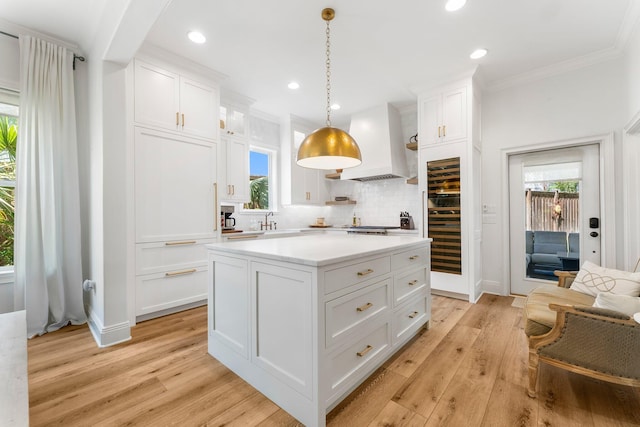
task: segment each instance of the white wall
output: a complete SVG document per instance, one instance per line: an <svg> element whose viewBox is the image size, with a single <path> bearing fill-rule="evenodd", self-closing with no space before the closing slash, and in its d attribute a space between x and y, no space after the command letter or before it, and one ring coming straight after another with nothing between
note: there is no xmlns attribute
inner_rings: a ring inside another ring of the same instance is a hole
<svg viewBox="0 0 640 427"><path fill-rule="evenodd" d="M628 121L636 114L640 112L640 21L635 25L635 30L626 49L627 54L625 60L626 77L628 100L627 105L628 106L627 117Z"/></svg>
<svg viewBox="0 0 640 427"><path fill-rule="evenodd" d="M513 147L525 147L535 144L615 132L616 166L621 166L621 129L625 123L627 91L624 69L624 58L619 59L494 92L488 92L483 95L483 120L482 124L483 140L483 204L496 206L497 221L493 224L483 224L483 260L485 289L507 289L502 282L505 271L504 258L503 236L508 234L508 218L504 218L502 199L503 180L507 179L502 173L501 149ZM622 226L617 226L618 249L617 262L622 259ZM611 186L610 191L620 188L622 182L621 167L616 167L616 187ZM622 224L622 212L617 212L616 224ZM616 206L620 201L620 192L616 192Z"/></svg>

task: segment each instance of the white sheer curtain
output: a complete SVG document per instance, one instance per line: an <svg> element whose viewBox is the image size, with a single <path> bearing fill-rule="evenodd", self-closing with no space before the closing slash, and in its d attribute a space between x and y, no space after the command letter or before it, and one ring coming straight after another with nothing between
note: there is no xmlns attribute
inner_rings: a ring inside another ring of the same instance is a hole
<svg viewBox="0 0 640 427"><path fill-rule="evenodd" d="M15 231L15 249L16 309L26 308L28 336L32 337L57 329L69 323L78 324L87 322L83 304L81 258L80 211L72 53L65 48L33 37L21 35L19 40L20 50L20 101L19 136L16 159L17 163Z"/></svg>

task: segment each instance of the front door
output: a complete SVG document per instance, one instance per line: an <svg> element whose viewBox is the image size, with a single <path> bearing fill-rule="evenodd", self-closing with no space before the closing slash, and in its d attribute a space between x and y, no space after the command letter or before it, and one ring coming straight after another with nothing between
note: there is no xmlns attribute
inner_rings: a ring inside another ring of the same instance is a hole
<svg viewBox="0 0 640 427"><path fill-rule="evenodd" d="M557 277L552 273L556 270L576 271L585 260L600 264L600 247L599 146L594 144L575 147L540 151L509 156L510 238L510 279L511 293L525 295L542 283L551 283L557 281Z"/></svg>

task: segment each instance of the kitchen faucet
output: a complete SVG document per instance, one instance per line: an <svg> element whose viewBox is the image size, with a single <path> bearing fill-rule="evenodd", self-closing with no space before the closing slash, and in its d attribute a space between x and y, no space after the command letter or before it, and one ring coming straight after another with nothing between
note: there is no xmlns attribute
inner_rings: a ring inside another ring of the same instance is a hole
<svg viewBox="0 0 640 427"><path fill-rule="evenodd" d="M263 230L270 229L268 230L276 229L276 223L273 221L268 221L268 216L273 216L273 212L269 210L269 212L265 214L265 218L264 223L260 223L260 229Z"/></svg>

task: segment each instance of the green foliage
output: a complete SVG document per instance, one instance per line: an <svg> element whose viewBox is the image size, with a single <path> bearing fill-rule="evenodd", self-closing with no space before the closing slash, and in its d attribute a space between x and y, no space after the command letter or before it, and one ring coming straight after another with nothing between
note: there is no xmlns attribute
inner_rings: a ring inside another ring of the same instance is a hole
<svg viewBox="0 0 640 427"><path fill-rule="evenodd" d="M0 187L0 266L9 265L13 265L14 229L14 217L15 211L14 188L10 187ZM15 172L15 165L17 141L17 121L15 117L0 116L0 181L11 181L15 182L16 177Z"/></svg>
<svg viewBox="0 0 640 427"><path fill-rule="evenodd" d="M556 181L558 182L553 182L549 184L548 191L556 191L567 193L578 193L579 191L578 187L579 181Z"/></svg>
<svg viewBox="0 0 640 427"><path fill-rule="evenodd" d="M244 205L245 209L269 209L268 177L260 177L255 179L250 182L250 202Z"/></svg>

